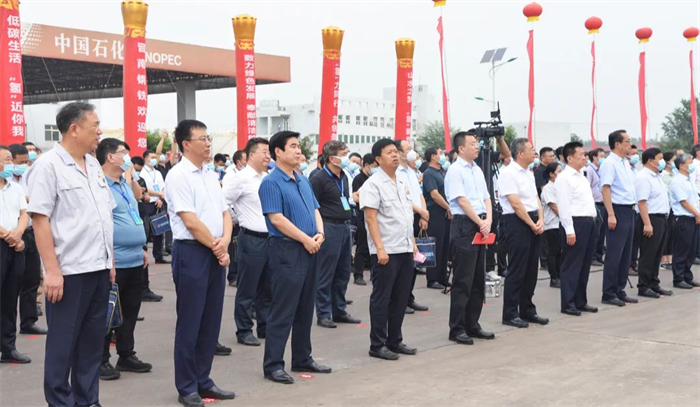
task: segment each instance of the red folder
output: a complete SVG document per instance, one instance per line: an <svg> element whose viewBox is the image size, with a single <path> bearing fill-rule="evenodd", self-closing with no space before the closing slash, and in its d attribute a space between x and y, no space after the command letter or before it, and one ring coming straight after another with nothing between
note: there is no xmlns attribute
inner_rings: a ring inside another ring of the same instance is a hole
<svg viewBox="0 0 700 407"><path fill-rule="evenodd" d="M493 233L489 233L489 234L485 236L481 233L477 233L474 238L473 242L471 243L474 245L492 245L495 243L496 235Z"/></svg>

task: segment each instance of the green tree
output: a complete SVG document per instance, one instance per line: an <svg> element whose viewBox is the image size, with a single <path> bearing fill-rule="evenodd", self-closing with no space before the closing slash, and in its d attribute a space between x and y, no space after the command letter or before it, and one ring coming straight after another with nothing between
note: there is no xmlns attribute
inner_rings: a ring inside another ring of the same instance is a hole
<svg viewBox="0 0 700 407"><path fill-rule="evenodd" d="M505 132L504 139L508 146L510 146L510 145L514 139L518 137L518 135L517 131L514 126L510 125L505 128Z"/></svg>
<svg viewBox="0 0 700 407"><path fill-rule="evenodd" d="M315 154L316 141L318 136L317 134L310 134L300 139L300 146L302 153L305 157L307 161L311 160Z"/></svg>
<svg viewBox="0 0 700 407"><path fill-rule="evenodd" d="M155 151L158 144L161 138L160 134L161 130L159 129L153 130L147 130L147 149ZM165 153L169 152L172 148L172 143L170 138L166 138L164 142L163 148L162 152Z"/></svg>
<svg viewBox="0 0 700 407"><path fill-rule="evenodd" d="M570 138L570 142L579 142L583 144L585 142L575 133L571 133Z"/></svg>
<svg viewBox="0 0 700 407"><path fill-rule="evenodd" d="M416 142L417 151L421 153L427 149L433 147L438 147L444 150L445 148L444 127L442 121L434 121L426 124L425 128L421 133L417 135ZM461 130L458 128L451 127L450 130L451 135L453 135Z"/></svg>
<svg viewBox="0 0 700 407"><path fill-rule="evenodd" d="M680 148L687 152L692 148L694 136L692 126L690 103L690 99L681 99L681 106L675 109L665 117L665 121L662 124L663 137L660 146L663 151L671 151ZM696 100L696 105L698 112L700 117L700 102Z"/></svg>

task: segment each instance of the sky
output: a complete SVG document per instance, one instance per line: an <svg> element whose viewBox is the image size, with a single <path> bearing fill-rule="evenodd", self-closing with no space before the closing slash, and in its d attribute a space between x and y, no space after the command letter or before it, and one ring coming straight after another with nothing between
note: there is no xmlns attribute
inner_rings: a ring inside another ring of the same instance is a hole
<svg viewBox="0 0 700 407"><path fill-rule="evenodd" d="M478 64L485 50L507 46L506 58L519 58L498 70L496 98L500 102L504 123L527 122L529 110L527 96L529 67L526 45L530 25L521 12L526 1L449 1L443 9L433 8L431 0L396 1L382 0L270 1L164 1L150 0L147 36L155 39L232 49L234 41L231 18L241 13L257 17L255 44L257 52L291 57L291 83L258 86L257 99L278 99L282 105L308 103L320 94L322 59L321 29L327 26L337 26L345 30L341 61L340 97L382 97L382 88L395 86L396 74L395 39L408 36L416 41L414 61L414 82L428 85L440 102L440 60L438 48L437 19L443 12L451 125L468 128L472 122L489 118L491 103L475 100L475 96L491 99L491 81L488 76L488 66ZM590 120L592 99L590 42L592 38L583 25L587 17L598 16L604 21L600 34L596 36L598 97L600 139L622 126L635 138L641 132L637 84L639 51L646 49L649 123L648 139L661 134L661 124L665 116L690 96L689 50L692 44L695 50L696 95L700 86L697 72L700 67L699 43L689 43L682 37L683 30L691 26L700 26L700 1L570 1L539 1L544 10L539 22L534 23L536 121L566 123L585 129ZM123 31L119 1L40 1L24 0L21 4L22 21L115 33ZM197 116L213 131L227 131L235 128L235 88L197 92ZM176 95L169 94L149 96L148 128L173 128L176 124ZM116 99L99 102L103 127L122 127L122 102ZM640 27L652 27L654 34L645 46L639 44L634 34Z"/></svg>

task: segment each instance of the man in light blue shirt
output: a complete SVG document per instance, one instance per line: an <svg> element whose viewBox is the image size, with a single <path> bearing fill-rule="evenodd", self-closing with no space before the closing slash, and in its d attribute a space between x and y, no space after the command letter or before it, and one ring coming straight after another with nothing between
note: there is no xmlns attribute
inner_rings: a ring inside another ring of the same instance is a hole
<svg viewBox="0 0 700 407"><path fill-rule="evenodd" d="M630 137L625 130L617 130L609 135L609 145L611 149L611 153L600 168L600 172L603 200L608 215L607 242L607 249L605 261L602 302L609 305L624 306L628 303L635 303L639 301L627 295L624 289L627 282L631 258L633 241L635 212L634 207L637 201L634 185L634 176L628 162L625 158L631 146Z"/></svg>
<svg viewBox="0 0 700 407"><path fill-rule="evenodd" d="M700 283L695 282L691 270L694 258L694 242L697 237L697 227L700 223L700 208L697 190L694 182L690 179L690 175L697 170L690 154L681 154L676 159L675 163L679 172L672 180L670 186L671 191L670 195L671 205L675 218L673 229L673 272L674 288L689 289L700 286Z"/></svg>
<svg viewBox="0 0 700 407"><path fill-rule="evenodd" d="M603 266L603 257L605 249L605 242L607 214L603 200L600 184L600 166L604 163L606 154L602 148L599 148L589 151L588 156L590 163L584 171L591 187L597 213L597 238L594 252L592 266Z"/></svg>

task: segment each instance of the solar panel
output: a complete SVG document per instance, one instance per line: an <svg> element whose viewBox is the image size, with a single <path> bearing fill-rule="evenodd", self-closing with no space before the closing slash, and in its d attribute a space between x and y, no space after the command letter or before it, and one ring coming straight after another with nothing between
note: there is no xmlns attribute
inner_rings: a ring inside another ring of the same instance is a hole
<svg viewBox="0 0 700 407"><path fill-rule="evenodd" d="M502 60L506 51L507 48L500 48L495 51L495 55L493 59L493 62L498 62Z"/></svg>
<svg viewBox="0 0 700 407"><path fill-rule="evenodd" d="M485 63L490 63L494 54L497 51L495 50L490 50L486 51L482 58L480 63L482 64Z"/></svg>

